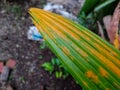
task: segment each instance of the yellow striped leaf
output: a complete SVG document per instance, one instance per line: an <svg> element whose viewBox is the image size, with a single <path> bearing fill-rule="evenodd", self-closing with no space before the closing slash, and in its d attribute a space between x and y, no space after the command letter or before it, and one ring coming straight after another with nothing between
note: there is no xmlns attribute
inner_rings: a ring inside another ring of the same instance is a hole
<svg viewBox="0 0 120 90"><path fill-rule="evenodd" d="M31 8L29 11L30 14L34 23L40 32L43 36L43 37L48 44L50 48L61 61L64 66L66 67L69 72L79 84L83 88L86 90L111 90L120 89L120 51L119 51L107 42L89 30L78 24L72 21L61 16L50 12L35 8Z"/></svg>

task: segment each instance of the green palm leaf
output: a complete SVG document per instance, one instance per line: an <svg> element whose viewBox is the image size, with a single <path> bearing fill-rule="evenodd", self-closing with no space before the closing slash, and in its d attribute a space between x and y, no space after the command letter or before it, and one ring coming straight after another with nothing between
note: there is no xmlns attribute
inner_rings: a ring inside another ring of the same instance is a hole
<svg viewBox="0 0 120 90"><path fill-rule="evenodd" d="M111 90L120 89L120 52L107 42L87 29L76 23L59 15L51 13L47 11L44 11L40 9L35 8L31 8L29 11L30 14L34 23L40 32L43 36L43 37L48 44L50 48L61 61L62 63L66 68L69 72L79 84L81 86L86 90L90 89L93 90L99 90L97 89L104 90Z"/></svg>

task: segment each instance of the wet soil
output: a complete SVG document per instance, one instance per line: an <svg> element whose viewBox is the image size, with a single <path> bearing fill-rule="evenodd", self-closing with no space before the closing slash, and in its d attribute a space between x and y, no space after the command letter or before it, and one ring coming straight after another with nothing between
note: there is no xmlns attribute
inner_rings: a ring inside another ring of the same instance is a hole
<svg viewBox="0 0 120 90"><path fill-rule="evenodd" d="M69 76L65 79L56 79L54 75L53 74L51 75L42 68L41 65L45 62L50 60L54 55L48 48L42 49L44 50L39 49L40 44L41 46L40 42L32 41L27 39L27 32L29 28L29 26L33 25L31 19L30 21L30 17L27 12L28 12L28 8L35 6L38 7L42 8L44 1L40 0L40 1L36 3L32 2L16 3L17 2L8 2L2 3L4 2L0 1L0 60L4 62L11 58L15 60L17 63L15 67L11 72L7 82L8 83L14 87L14 90L81 90L80 86L75 83L74 79L70 76ZM43 58L41 59L38 57L42 56Z"/></svg>

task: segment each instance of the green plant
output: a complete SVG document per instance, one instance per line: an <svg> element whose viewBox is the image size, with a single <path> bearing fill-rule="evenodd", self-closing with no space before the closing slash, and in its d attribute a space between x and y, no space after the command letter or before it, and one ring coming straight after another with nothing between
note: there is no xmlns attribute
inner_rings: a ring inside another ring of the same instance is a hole
<svg viewBox="0 0 120 90"><path fill-rule="evenodd" d="M88 16L83 12L79 15L78 19L78 23L82 25L87 28L89 28L90 29L95 31L93 32L99 33L96 31L97 27L96 20L94 15L92 14L88 15Z"/></svg>
<svg viewBox="0 0 120 90"><path fill-rule="evenodd" d="M41 55L37 58L42 59L43 59L43 56Z"/></svg>
<svg viewBox="0 0 120 90"><path fill-rule="evenodd" d="M85 2L83 6L80 11L79 15L78 16L78 20L79 24L80 24L91 30L95 33L100 34L100 32L98 28L98 23L96 22L100 21L98 22L103 23L103 21L102 21L105 16L108 15L112 15L114 10L116 6L119 1L120 0L85 0ZM108 39L108 38L107 34L108 35L104 29L103 28L103 32L106 36L106 39ZM102 25L104 28L103 24Z"/></svg>
<svg viewBox="0 0 120 90"><path fill-rule="evenodd" d="M64 78L65 79L69 74L67 71L58 58L52 58L50 62L46 62L42 64L42 67L51 74L53 73L56 77L57 78Z"/></svg>
<svg viewBox="0 0 120 90"><path fill-rule="evenodd" d="M47 46L45 42L43 41L39 47L41 49L45 49L46 45Z"/></svg>
<svg viewBox="0 0 120 90"><path fill-rule="evenodd" d="M116 0L98 0L100 1L96 0L85 0L85 2L83 6L80 11L79 16L78 14L79 23L83 25L88 28L91 26L89 25L96 27L95 24L95 22L96 24L98 20L102 20L102 18L106 15L112 14L119 0L118 1Z"/></svg>
<svg viewBox="0 0 120 90"><path fill-rule="evenodd" d="M65 65L64 67L58 58L52 58L51 63L54 65L55 69L54 70L56 78L64 78L65 79L69 74L65 67Z"/></svg>
<svg viewBox="0 0 120 90"><path fill-rule="evenodd" d="M8 77L8 81L14 80L13 79L13 75L11 75Z"/></svg>
<svg viewBox="0 0 120 90"><path fill-rule="evenodd" d="M23 77L19 77L19 80L23 83L25 83L25 78Z"/></svg>
<svg viewBox="0 0 120 90"><path fill-rule="evenodd" d="M14 3L15 4L6 3L4 6L5 10L9 13L13 13L19 16L23 15L22 14L22 10L20 6L18 4Z"/></svg>
<svg viewBox="0 0 120 90"><path fill-rule="evenodd" d="M67 70L74 78L78 83L78 84L82 86L83 89L88 90L107 90L105 89L113 90L120 89L120 51L115 48L110 44L89 30L78 24L74 22L59 15L54 14L40 9L35 8L31 8L29 11L30 14L34 23L38 29L41 33L46 42L49 46L51 49L60 60Z"/></svg>
<svg viewBox="0 0 120 90"><path fill-rule="evenodd" d="M54 69L53 65L49 62L46 62L42 64L42 67L51 74L52 73Z"/></svg>
<svg viewBox="0 0 120 90"><path fill-rule="evenodd" d="M19 7L16 3L15 6L14 4L12 8L11 6L11 12L13 13L17 13L15 14L21 15L22 11L20 7L20 5Z"/></svg>
<svg viewBox="0 0 120 90"><path fill-rule="evenodd" d="M107 14L112 14L114 10L114 9L119 1L120 0L98 0L100 1L96 0L90 0L92 1L88 0L85 0L85 2L82 8L81 9L79 14L78 17L84 12L86 16L88 16L92 14L96 14L96 16L102 16L100 15L105 16L106 14L109 15Z"/></svg>

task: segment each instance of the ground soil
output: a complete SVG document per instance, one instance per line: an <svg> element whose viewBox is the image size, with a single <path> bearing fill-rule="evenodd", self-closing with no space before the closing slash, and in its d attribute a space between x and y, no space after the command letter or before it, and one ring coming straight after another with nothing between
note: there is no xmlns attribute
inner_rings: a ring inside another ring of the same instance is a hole
<svg viewBox="0 0 120 90"><path fill-rule="evenodd" d="M40 43L35 41L28 40L27 36L27 32L29 28L29 26L33 25L27 12L28 12L28 8L34 6L42 8L44 2L41 0L40 1L36 3L30 2L18 3L11 1L13 2L4 2L0 1L0 60L4 62L5 62L10 58L14 59L17 63L15 67L11 72L8 79L7 83L8 83L13 86L15 90L81 90L81 87L75 83L74 79L70 76L65 79L56 79L54 75L53 74L51 75L42 68L41 65L45 62L50 60L55 55L47 48L46 48L42 50L39 49ZM40 56L44 57L41 59L39 59Z"/></svg>

